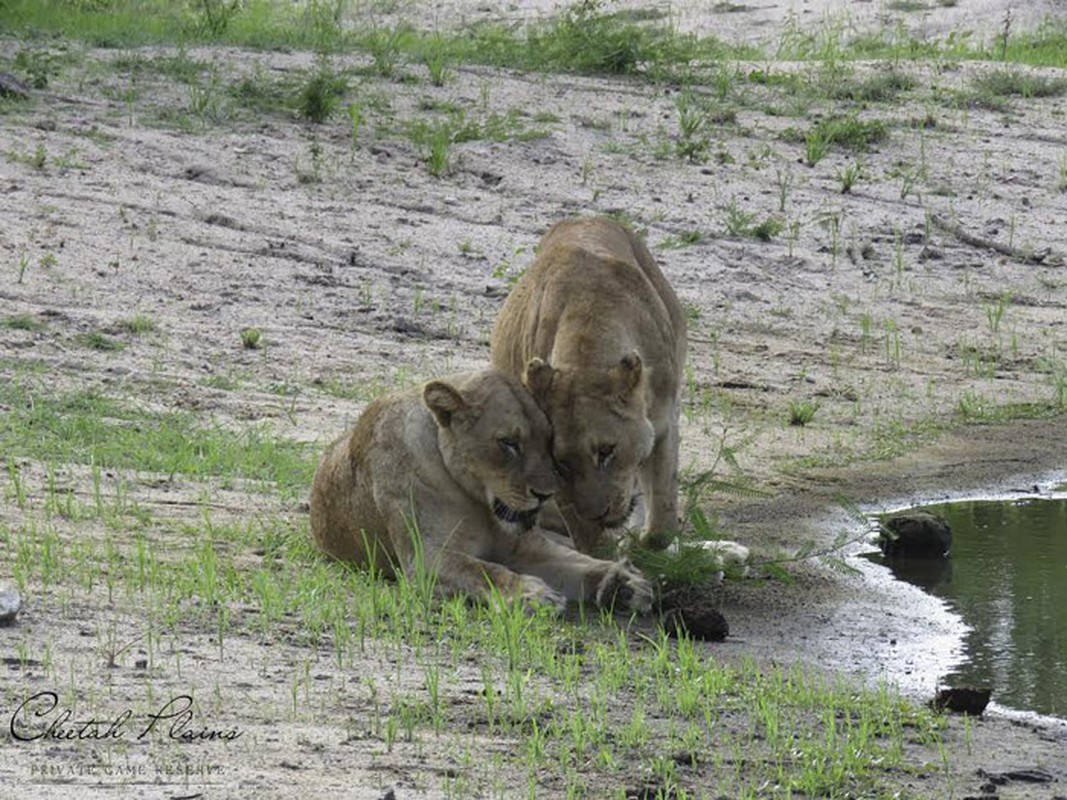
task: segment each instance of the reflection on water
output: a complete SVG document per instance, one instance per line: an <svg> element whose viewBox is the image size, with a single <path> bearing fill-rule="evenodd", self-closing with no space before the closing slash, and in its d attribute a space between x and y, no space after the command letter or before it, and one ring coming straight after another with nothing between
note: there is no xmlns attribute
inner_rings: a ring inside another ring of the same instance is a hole
<svg viewBox="0 0 1067 800"><path fill-rule="evenodd" d="M889 564L895 575L947 601L973 629L965 638L965 662L942 681L947 685L969 684L993 687L995 701L1004 706L1067 717L1067 500L1030 499L1011 501L971 501L926 507L947 520L953 531L953 544L949 560L916 560Z"/></svg>

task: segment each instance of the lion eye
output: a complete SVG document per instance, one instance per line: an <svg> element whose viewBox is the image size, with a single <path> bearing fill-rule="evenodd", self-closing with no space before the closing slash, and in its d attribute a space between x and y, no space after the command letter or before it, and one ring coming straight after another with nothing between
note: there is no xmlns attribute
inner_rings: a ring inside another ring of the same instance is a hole
<svg viewBox="0 0 1067 800"><path fill-rule="evenodd" d="M500 437L497 441L500 448L508 455L512 457L518 456L521 451L521 445L517 438L511 437Z"/></svg>
<svg viewBox="0 0 1067 800"><path fill-rule="evenodd" d="M611 444L602 444L596 448L595 453L596 461L598 468L604 468L610 462L614 455L615 445Z"/></svg>

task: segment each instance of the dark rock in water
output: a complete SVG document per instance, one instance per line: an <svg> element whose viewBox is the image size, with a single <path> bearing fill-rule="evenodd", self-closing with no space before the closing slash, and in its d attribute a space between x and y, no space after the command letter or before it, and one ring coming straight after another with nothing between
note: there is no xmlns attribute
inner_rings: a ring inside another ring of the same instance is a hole
<svg viewBox="0 0 1067 800"><path fill-rule="evenodd" d="M11 586L0 584L0 626L13 624L22 604L20 594Z"/></svg>
<svg viewBox="0 0 1067 800"><path fill-rule="evenodd" d="M722 641L728 636L729 626L726 620L718 610L711 591L701 591L699 586L681 590L677 590L665 594L661 602L664 630L671 636L687 635L693 638L708 641Z"/></svg>
<svg viewBox="0 0 1067 800"><path fill-rule="evenodd" d="M939 689L930 705L936 710L967 714L971 716L980 716L984 711L991 697L991 689L987 688L965 687Z"/></svg>
<svg viewBox="0 0 1067 800"><path fill-rule="evenodd" d="M879 546L886 557L921 558L939 558L947 555L951 547L952 536L950 527L944 519L925 511L906 511L891 515L882 521L883 529L879 538Z"/></svg>

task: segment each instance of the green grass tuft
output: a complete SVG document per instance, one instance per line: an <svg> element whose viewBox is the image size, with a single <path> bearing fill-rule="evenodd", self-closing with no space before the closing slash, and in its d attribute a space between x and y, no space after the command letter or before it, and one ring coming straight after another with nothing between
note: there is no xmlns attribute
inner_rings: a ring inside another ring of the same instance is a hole
<svg viewBox="0 0 1067 800"><path fill-rule="evenodd" d="M14 330L18 330L34 332L45 329L45 323L39 319L29 314L19 314L5 317L0 323L0 327Z"/></svg>
<svg viewBox="0 0 1067 800"><path fill-rule="evenodd" d="M837 81L827 86L827 94L835 99L866 103L867 102L886 102L894 100L901 94L914 88L916 84L915 79L895 68L869 76L862 81Z"/></svg>
<svg viewBox="0 0 1067 800"><path fill-rule="evenodd" d="M1057 97L1067 95L1067 78L1040 75L1013 68L1005 68L982 74L972 79L972 84L978 93L1001 98L1015 96L1026 98Z"/></svg>
<svg viewBox="0 0 1067 800"><path fill-rule="evenodd" d="M262 330L257 327L248 327L240 330L240 337L242 345L245 349L260 349L263 345L263 337Z"/></svg>
<svg viewBox="0 0 1067 800"><path fill-rule="evenodd" d="M323 123L336 112L348 87L346 77L332 71L327 63L323 62L309 77L300 90L298 105L299 114L302 118L315 123Z"/></svg>
<svg viewBox="0 0 1067 800"><path fill-rule="evenodd" d="M158 328L156 322L150 317L144 314L138 314L133 317L120 322L119 327L123 330L134 335L139 336L155 332Z"/></svg>
<svg viewBox="0 0 1067 800"><path fill-rule="evenodd" d="M789 401L789 425L801 427L808 425L814 418L820 407L818 403L809 401Z"/></svg>
<svg viewBox="0 0 1067 800"><path fill-rule="evenodd" d="M270 482L285 492L304 492L309 484L314 466L305 446L273 437L268 429L256 426L233 432L201 422L195 414L179 412L155 413L89 389L65 394L24 378L17 378L0 387L0 405L11 409L0 418L0 451L10 458L24 457L46 462L95 464L105 468L134 469L169 475L182 474L197 478L247 479Z"/></svg>
<svg viewBox="0 0 1067 800"><path fill-rule="evenodd" d="M95 331L79 336L78 339L83 345L91 349L103 352L117 352L123 350L125 346L124 342L99 331Z"/></svg>

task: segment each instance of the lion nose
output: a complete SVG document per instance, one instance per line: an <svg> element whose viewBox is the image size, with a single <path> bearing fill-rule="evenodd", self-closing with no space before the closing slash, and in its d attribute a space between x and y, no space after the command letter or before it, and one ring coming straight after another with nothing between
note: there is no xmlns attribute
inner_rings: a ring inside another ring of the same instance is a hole
<svg viewBox="0 0 1067 800"><path fill-rule="evenodd" d="M530 489L531 493L540 503L544 503L546 501L552 496L553 492L546 493L534 489Z"/></svg>

